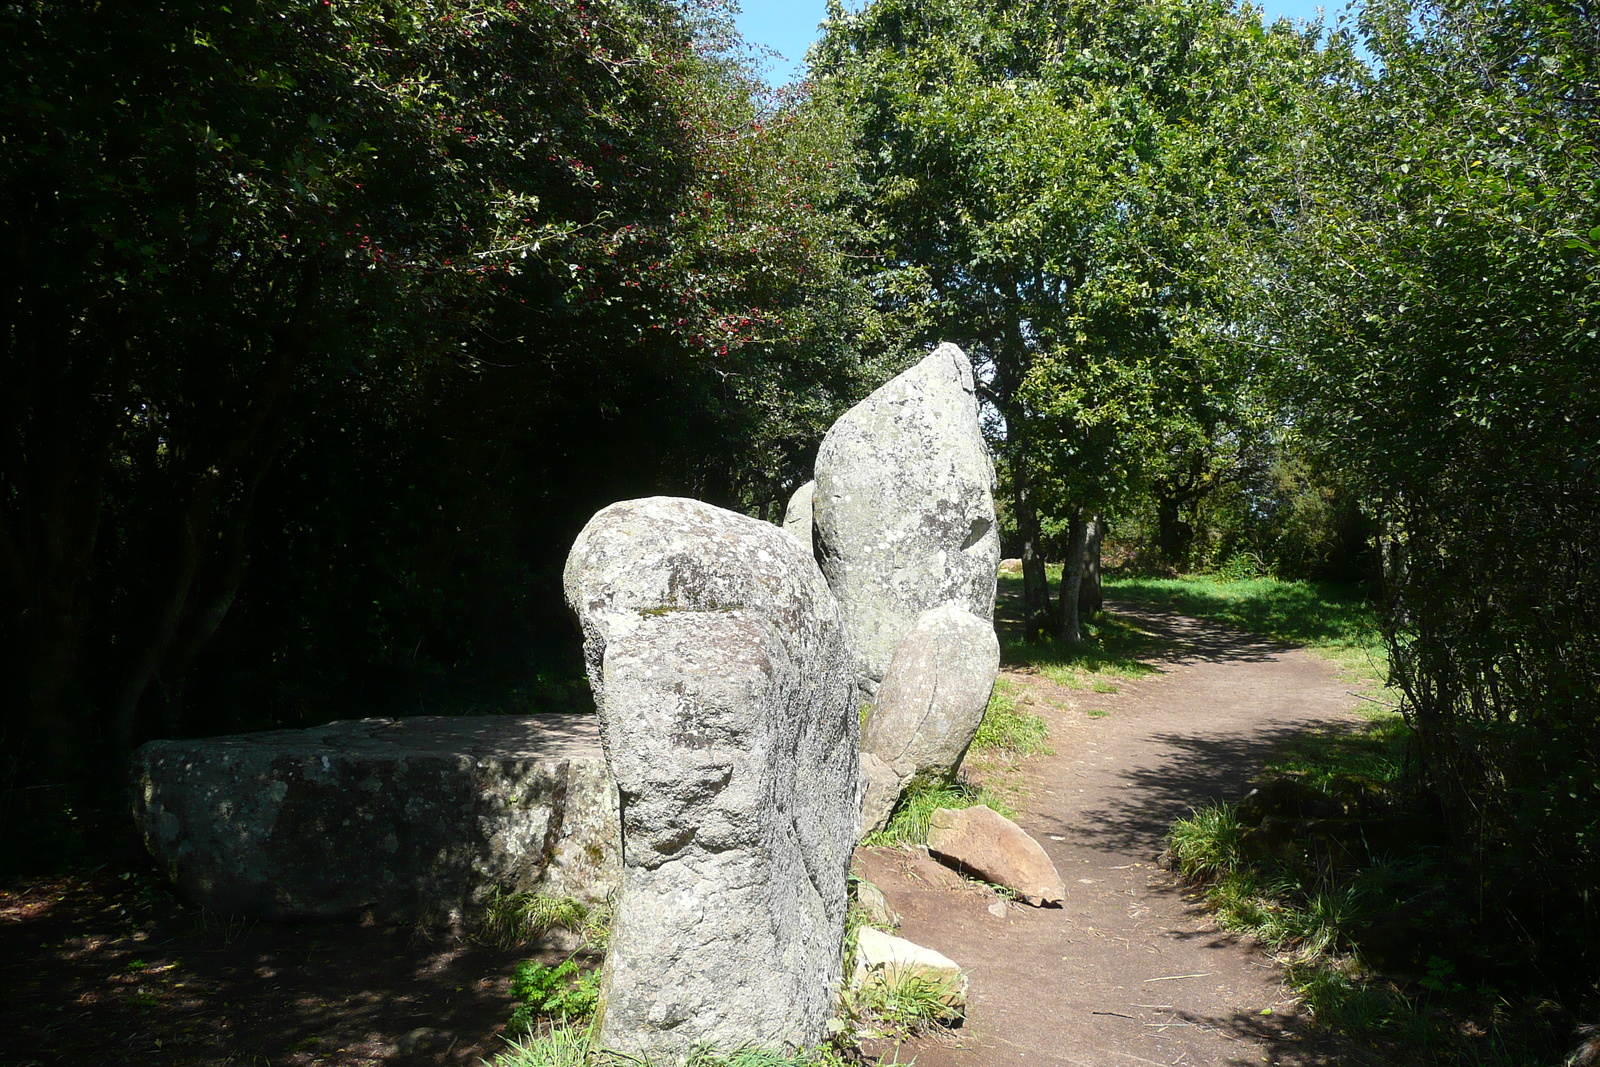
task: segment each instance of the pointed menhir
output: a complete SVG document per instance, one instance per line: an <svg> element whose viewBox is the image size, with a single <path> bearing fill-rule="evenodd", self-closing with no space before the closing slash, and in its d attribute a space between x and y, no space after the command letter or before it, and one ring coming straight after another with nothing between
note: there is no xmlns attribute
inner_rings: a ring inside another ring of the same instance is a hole
<svg viewBox="0 0 1600 1067"><path fill-rule="evenodd" d="M994 502L995 473L981 429L972 365L958 346L944 343L918 364L884 385L842 416L827 433L818 453L813 505L818 554L829 584L839 601L863 694L874 697L898 645L924 612L949 602L984 620L992 620L1000 548Z"/></svg>

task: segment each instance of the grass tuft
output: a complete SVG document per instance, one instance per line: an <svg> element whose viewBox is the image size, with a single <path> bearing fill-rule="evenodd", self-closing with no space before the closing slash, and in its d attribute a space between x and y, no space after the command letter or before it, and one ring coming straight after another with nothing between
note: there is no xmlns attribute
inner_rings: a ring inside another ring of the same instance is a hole
<svg viewBox="0 0 1600 1067"><path fill-rule="evenodd" d="M1238 863L1237 849L1246 829L1231 804L1213 804L1193 810L1191 816L1175 822L1168 834L1168 843L1180 873L1189 879L1219 878L1233 872Z"/></svg>
<svg viewBox="0 0 1600 1067"><path fill-rule="evenodd" d="M903 794L887 826L882 830L868 836L862 843L867 846L897 846L926 844L932 812L940 808L965 808L983 804L1011 819L1017 815L1008 797L985 786L959 781L949 783L916 781Z"/></svg>
<svg viewBox="0 0 1600 1067"><path fill-rule="evenodd" d="M515 948L525 946L541 938L553 930L564 929L580 935L588 948L598 952L605 949L614 912L611 902L590 905L572 898L561 898L532 893L505 894L497 888L487 903L478 934L479 939L502 948Z"/></svg>
<svg viewBox="0 0 1600 1067"><path fill-rule="evenodd" d="M1021 709L1016 688L1008 679L1002 677L997 680L983 719L972 743L972 750L1016 756L1048 753L1049 726L1042 717Z"/></svg>
<svg viewBox="0 0 1600 1067"><path fill-rule="evenodd" d="M665 1067L679 1063L674 1057L642 1057L601 1049L593 1049L593 1032L589 1025L570 1025L553 1028L511 1043L509 1050L495 1057L491 1067ZM798 1052L752 1048L727 1051L697 1049L682 1063L682 1067L845 1067L846 1060L836 1051L828 1047Z"/></svg>
<svg viewBox="0 0 1600 1067"><path fill-rule="evenodd" d="M844 1014L854 1021L858 1032L903 1041L918 1034L942 1030L961 1017L960 1009L951 1006L960 1002L958 976L940 979L929 975L908 972L877 977L846 991L843 1008Z"/></svg>
<svg viewBox="0 0 1600 1067"><path fill-rule="evenodd" d="M494 1058L491 1067L589 1067L589 1054L592 1036L589 1026L560 1026L510 1042L510 1049Z"/></svg>

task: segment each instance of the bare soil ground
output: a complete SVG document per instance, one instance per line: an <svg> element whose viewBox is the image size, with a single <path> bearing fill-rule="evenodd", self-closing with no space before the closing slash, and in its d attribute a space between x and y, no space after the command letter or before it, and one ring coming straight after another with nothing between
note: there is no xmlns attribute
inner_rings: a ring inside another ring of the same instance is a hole
<svg viewBox="0 0 1600 1067"><path fill-rule="evenodd" d="M91 876L55 879L0 893L0 1063L9 1067L56 1064L157 1067L359 1067L438 1067L475 1064L506 1048L500 1032L513 1010L507 987L516 961L539 955L526 949L507 952L440 930L342 925L283 925L232 919L182 905L156 883L153 871L106 871Z"/></svg>
<svg viewBox="0 0 1600 1067"><path fill-rule="evenodd" d="M1273 748L1307 727L1353 725L1352 698L1333 667L1310 653L1186 618L1125 605L1111 607L1171 642L1153 677L1117 682L1117 693L1061 688L1036 675L1012 673L1012 681L1051 724L1053 755L1030 758L1021 766L1029 787L1017 821L1045 847L1068 885L1069 899L1059 910L1005 904L982 886L946 878L925 857L881 848L858 855L858 870L881 888L903 920L902 935L947 954L970 972L971 990L967 1024L943 1040L923 1040L898 1050L899 1061L930 1067L1173 1065L1315 1065L1369 1062L1362 1052L1315 1034L1280 984L1280 971L1259 947L1220 931L1175 878L1154 864L1171 821L1212 799L1237 799Z"/></svg>
<svg viewBox="0 0 1600 1067"><path fill-rule="evenodd" d="M886 1060L936 1067L995 1067L1014 1064L1309 1065L1364 1062L1359 1053L1313 1041L1263 953L1218 931L1154 860L1170 821L1206 800L1242 794L1250 775L1279 741L1312 724L1347 722L1350 699L1332 667L1309 654L1198 622L1124 606L1117 609L1173 642L1154 677L1119 683L1115 694L1059 688L1037 676L1016 676L1036 712L1050 719L1054 753L1022 765L1030 792L1020 822L1048 849L1071 890L1065 908L1038 910L1010 904L921 857L882 849L863 855L862 867L904 917L904 935L948 954L971 971L969 1023L950 1038L886 1051ZM500 949L440 930L347 926L285 926L231 919L183 906L169 895L150 866L128 863L89 875L37 881L0 891L0 1064L183 1067L443 1067L477 1063L503 1049L512 968L531 951Z"/></svg>

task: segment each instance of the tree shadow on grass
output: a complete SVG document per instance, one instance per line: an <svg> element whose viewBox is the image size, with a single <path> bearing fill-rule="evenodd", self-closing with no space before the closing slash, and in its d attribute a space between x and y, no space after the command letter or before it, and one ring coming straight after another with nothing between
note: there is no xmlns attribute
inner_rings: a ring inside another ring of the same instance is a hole
<svg viewBox="0 0 1600 1067"><path fill-rule="evenodd" d="M1025 631L1020 580L1001 577L995 619L1002 646L1002 665L1024 670L1135 678L1161 673L1166 665L1188 661L1261 661L1295 646L1223 625L1197 622L1166 604L1143 600L1107 600L1104 612L1083 621L1084 641L1072 646L1048 636L1028 641Z"/></svg>
<svg viewBox="0 0 1600 1067"><path fill-rule="evenodd" d="M1202 623L1174 611L1139 603L1107 600L1107 609L1150 636L1158 662L1174 663L1191 662L1262 662L1292 649L1293 645L1257 634L1208 623Z"/></svg>
<svg viewBox="0 0 1600 1067"><path fill-rule="evenodd" d="M1334 583L1261 579L1228 582L1202 578L1167 579L1132 577L1109 578L1107 592L1125 605L1208 620L1242 630L1271 635L1297 644L1363 646L1377 641L1377 615L1370 590L1360 586Z"/></svg>

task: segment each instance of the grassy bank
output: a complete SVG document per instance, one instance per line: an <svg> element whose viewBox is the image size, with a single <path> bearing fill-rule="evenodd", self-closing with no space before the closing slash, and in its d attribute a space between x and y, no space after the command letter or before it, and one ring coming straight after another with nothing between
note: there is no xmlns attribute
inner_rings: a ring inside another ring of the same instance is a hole
<svg viewBox="0 0 1600 1067"><path fill-rule="evenodd" d="M1176 578L1116 577L1106 580L1105 593L1108 598L1203 619L1307 648L1333 661L1357 683L1364 697L1377 698L1387 672L1387 655L1381 639L1378 614L1370 590L1363 587L1325 582L1289 581L1263 577L1230 580L1206 574Z"/></svg>

